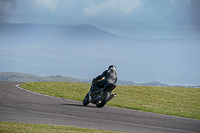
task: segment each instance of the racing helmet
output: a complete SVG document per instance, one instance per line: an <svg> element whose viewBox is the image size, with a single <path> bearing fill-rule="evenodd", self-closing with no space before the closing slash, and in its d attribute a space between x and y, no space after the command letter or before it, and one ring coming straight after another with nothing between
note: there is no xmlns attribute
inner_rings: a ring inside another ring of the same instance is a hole
<svg viewBox="0 0 200 133"><path fill-rule="evenodd" d="M116 71L116 66L114 65L110 65L108 68L108 70L112 70Z"/></svg>

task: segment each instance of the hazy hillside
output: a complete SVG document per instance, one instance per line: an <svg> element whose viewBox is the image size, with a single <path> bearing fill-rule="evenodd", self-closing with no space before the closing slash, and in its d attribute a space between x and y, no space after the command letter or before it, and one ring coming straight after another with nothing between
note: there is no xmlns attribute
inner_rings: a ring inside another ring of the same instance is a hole
<svg viewBox="0 0 200 133"><path fill-rule="evenodd" d="M21 73L9 72L2 72L4 73L0 73L0 80L5 81L12 81L27 82L35 82L50 81L68 82L82 82L79 80L74 78L61 76L62 75L53 76L49 76L45 77L39 76L28 74Z"/></svg>
<svg viewBox="0 0 200 133"><path fill-rule="evenodd" d="M2 41L1 45L7 43L10 45L25 45L22 43L26 43L26 45L30 45L32 44L37 45L41 44L47 46L55 45L62 46L63 46L63 44L71 43L75 44L79 43L87 45L89 43L93 43L93 45L97 45L95 43L103 42L108 41L118 40L122 39L127 40L127 38L120 37L109 33L91 25L86 24L84 25L60 25L40 24L30 24L26 23L22 24L17 24L1 23L0 21L0 31L1 41ZM37 44L33 44L36 43L37 41Z"/></svg>
<svg viewBox="0 0 200 133"><path fill-rule="evenodd" d="M77 79L70 77L65 77L61 75L53 76L49 76L43 77L45 76L39 76L28 74L23 73L9 72L4 72L0 73L0 80L3 81L11 81L28 82L36 82L51 81L64 82L85 83L91 83L92 79ZM131 81L120 81L120 79L117 83L117 84L122 85L135 85L135 83Z"/></svg>
<svg viewBox="0 0 200 133"><path fill-rule="evenodd" d="M85 24L86 25L58 25L36 24L25 23L23 24L18 24L0 23L0 72L10 72L29 73L35 75L61 75L73 77L80 79L91 79L102 73L111 64L115 64L117 67L117 72L120 80L138 82L147 82L154 81L157 79L164 83L171 84L191 84L195 85L199 84L200 74L200 63L198 59L200 56L200 40L187 40L181 39L177 40L169 39L143 40L136 40L117 36L102 30L94 26Z"/></svg>

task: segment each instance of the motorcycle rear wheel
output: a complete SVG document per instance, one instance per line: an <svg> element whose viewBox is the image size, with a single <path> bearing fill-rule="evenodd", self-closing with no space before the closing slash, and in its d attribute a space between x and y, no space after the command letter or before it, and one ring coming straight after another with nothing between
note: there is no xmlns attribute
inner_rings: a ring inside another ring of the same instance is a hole
<svg viewBox="0 0 200 133"><path fill-rule="evenodd" d="M100 101L96 103L97 108L98 107L102 107L109 101L111 94L111 92L110 91L106 91L105 93L104 91L104 98Z"/></svg>

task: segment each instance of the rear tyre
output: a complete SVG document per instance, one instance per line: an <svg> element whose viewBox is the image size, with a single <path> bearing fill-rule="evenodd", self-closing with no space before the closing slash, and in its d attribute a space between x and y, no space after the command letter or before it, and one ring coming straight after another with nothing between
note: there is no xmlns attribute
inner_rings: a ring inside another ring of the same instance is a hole
<svg viewBox="0 0 200 133"><path fill-rule="evenodd" d="M111 94L111 93L112 92L108 91L104 93L104 99L103 97L102 101L97 102L96 105L98 107L102 107L109 101Z"/></svg>
<svg viewBox="0 0 200 133"><path fill-rule="evenodd" d="M87 94L83 100L83 105L86 106L89 104L89 93L87 93Z"/></svg>

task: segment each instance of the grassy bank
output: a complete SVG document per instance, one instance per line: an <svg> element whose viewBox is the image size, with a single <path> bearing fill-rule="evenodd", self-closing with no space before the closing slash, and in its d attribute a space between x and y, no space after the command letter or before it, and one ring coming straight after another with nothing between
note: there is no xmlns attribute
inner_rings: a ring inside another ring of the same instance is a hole
<svg viewBox="0 0 200 133"><path fill-rule="evenodd" d="M112 92L117 92L117 96L105 105L111 106L129 109L138 110L156 113L183 117L196 119L200 119L200 89L198 88L173 87L166 87L144 86L119 86ZM89 90L91 84L79 83L57 82L36 82L32 83L25 83L20 85L20 87L36 92L57 97L58 97L80 101L82 101L84 97Z"/></svg>
<svg viewBox="0 0 200 133"><path fill-rule="evenodd" d="M96 130L92 129L81 128L65 126L50 125L42 124L31 124L23 123L5 122L0 122L0 133L56 133L81 133L79 132L84 133L116 133L116 132L100 130Z"/></svg>

